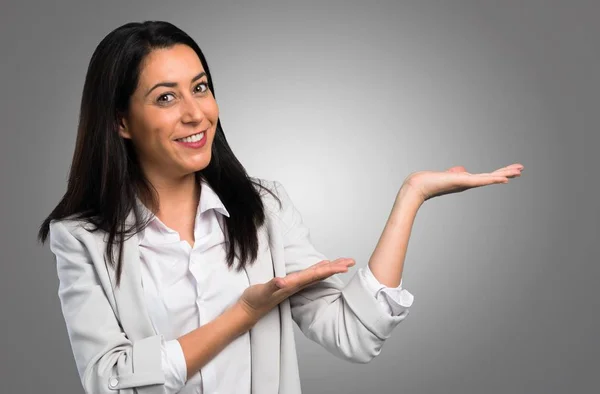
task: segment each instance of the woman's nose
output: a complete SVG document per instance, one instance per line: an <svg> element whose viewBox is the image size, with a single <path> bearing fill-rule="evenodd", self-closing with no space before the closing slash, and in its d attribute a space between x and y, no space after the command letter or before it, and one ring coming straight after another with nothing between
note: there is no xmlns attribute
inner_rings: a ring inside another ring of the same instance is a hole
<svg viewBox="0 0 600 394"><path fill-rule="evenodd" d="M200 103L194 98L185 98L184 101L182 111L182 121L185 123L198 123L202 121L204 117L204 114L201 107Z"/></svg>

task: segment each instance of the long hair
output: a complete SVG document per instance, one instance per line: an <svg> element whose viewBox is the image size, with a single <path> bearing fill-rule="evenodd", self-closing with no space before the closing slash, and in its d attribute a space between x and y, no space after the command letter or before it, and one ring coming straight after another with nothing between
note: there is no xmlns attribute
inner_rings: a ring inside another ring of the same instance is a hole
<svg viewBox="0 0 600 394"><path fill-rule="evenodd" d="M107 261L117 271L117 287L121 282L123 241L146 228L150 218L144 221L136 203L136 196L141 196L143 201L148 201L153 212L158 205L157 192L144 175L137 158L131 140L123 138L118 133L119 114L127 113L130 98L137 86L143 60L154 49L169 48L177 44L187 45L196 52L205 70L211 92L215 94L209 67L200 48L190 36L170 23L162 21L148 21L141 23L128 23L112 31L99 43L90 60L83 89L75 149L69 174L67 190L60 202L43 222L39 230L38 238L43 244L48 236L50 223L54 220L69 218L85 221L93 226L92 231L100 230L109 234L106 250ZM257 229L265 223L264 207L257 186L266 190L281 204L280 200L271 191L249 176L232 151L225 136L219 119L211 150L212 156L209 165L204 169L195 173L196 181L205 180L220 198L231 216L226 217L227 263L229 267L233 266L235 254L239 259L238 271L256 259L258 251ZM130 227L126 229L126 218L133 211L135 221ZM114 257L114 247L118 247L118 259Z"/></svg>

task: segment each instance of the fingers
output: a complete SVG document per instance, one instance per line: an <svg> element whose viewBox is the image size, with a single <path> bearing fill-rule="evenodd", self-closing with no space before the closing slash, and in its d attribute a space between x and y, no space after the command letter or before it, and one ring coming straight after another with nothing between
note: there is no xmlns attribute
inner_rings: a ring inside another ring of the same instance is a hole
<svg viewBox="0 0 600 394"><path fill-rule="evenodd" d="M524 168L523 164L517 163L513 163L513 164L500 168L492 172L492 173L496 173L501 172L507 170L523 170ZM446 168L446 172L460 173L461 172L468 172L464 166L454 166L447 169Z"/></svg>
<svg viewBox="0 0 600 394"><path fill-rule="evenodd" d="M297 291L300 289L327 278L335 274L340 273L347 272L348 268L355 265L355 260L348 258L341 258L333 261L325 260L301 271L298 271L287 275L283 278L277 278L276 282L280 289L292 290Z"/></svg>
<svg viewBox="0 0 600 394"><path fill-rule="evenodd" d="M504 172L502 171L509 170L523 170L524 168L524 166L522 164L518 163L513 163L513 164L500 168L492 172L493 173ZM452 167L455 168L457 167Z"/></svg>
<svg viewBox="0 0 600 394"><path fill-rule="evenodd" d="M320 267L327 266L331 266L332 262L329 260L324 260L318 263L317 263L310 267L302 271L296 272L289 274L285 277L279 279L278 283L280 284L282 288L289 286L291 281L292 286L293 285L300 280L306 280L307 273L313 273Z"/></svg>
<svg viewBox="0 0 600 394"><path fill-rule="evenodd" d="M291 278L297 280L300 285L313 283L326 278L337 273L347 272L349 266L353 266L355 263L353 259L342 258L322 264L316 264L302 271L293 274L299 274Z"/></svg>
<svg viewBox="0 0 600 394"><path fill-rule="evenodd" d="M325 260L303 270L291 273L283 277L275 277L266 283L254 285L247 288L242 297L243 301L252 315L261 316L278 304L300 290L317 282L337 273L347 272L348 268L355 264L354 259L342 258L333 261Z"/></svg>
<svg viewBox="0 0 600 394"><path fill-rule="evenodd" d="M492 179L503 180L507 178L513 178L517 177L521 175L521 172L518 170L503 170L505 171L489 173L472 174L474 177Z"/></svg>
<svg viewBox="0 0 600 394"><path fill-rule="evenodd" d="M485 180L476 180L465 178L464 181L471 187L476 187L496 183L508 183L508 178L513 178L521 176L521 172L524 168L523 164L517 163L516 163L500 168L490 173L469 174L464 166L456 166L448 168L446 172L469 176L475 176L479 178L485 178Z"/></svg>
<svg viewBox="0 0 600 394"><path fill-rule="evenodd" d="M512 178L520 176L522 171L524 168L524 166L520 164L516 163L496 170L489 174L489 175L500 176L504 176L508 178Z"/></svg>
<svg viewBox="0 0 600 394"><path fill-rule="evenodd" d="M508 181L507 177L502 175L494 174L480 173L482 174L455 174L459 177L452 180L456 185L452 192L457 192L472 188L498 183L507 183Z"/></svg>
<svg viewBox="0 0 600 394"><path fill-rule="evenodd" d="M504 170L507 169L519 169L521 170L525 167L521 164L519 163L515 163L508 166L504 167L503 167L493 172Z"/></svg>
<svg viewBox="0 0 600 394"><path fill-rule="evenodd" d="M483 184L496 183L507 183L509 178L519 177L524 167L520 164L512 164L512 165L505 167L496 170L491 173L487 173L473 174L473 176L484 179ZM478 184L482 182L476 182Z"/></svg>

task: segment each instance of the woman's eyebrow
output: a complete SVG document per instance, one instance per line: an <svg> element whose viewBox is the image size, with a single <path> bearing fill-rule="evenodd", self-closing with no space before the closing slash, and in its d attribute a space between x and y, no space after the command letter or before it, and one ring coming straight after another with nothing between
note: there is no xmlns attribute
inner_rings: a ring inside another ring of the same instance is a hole
<svg viewBox="0 0 600 394"><path fill-rule="evenodd" d="M148 90L144 96L145 98L149 95L151 91L158 87L162 86L167 87L176 87L178 84L175 82L161 82L159 83L158 83ZM207 74L203 71L197 75L193 78L192 78L191 82L193 82L197 80L206 75Z"/></svg>

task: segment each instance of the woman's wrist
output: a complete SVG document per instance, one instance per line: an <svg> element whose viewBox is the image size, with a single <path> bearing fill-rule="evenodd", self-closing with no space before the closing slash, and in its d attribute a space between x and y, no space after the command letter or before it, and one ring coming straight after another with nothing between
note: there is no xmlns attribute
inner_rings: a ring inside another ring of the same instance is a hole
<svg viewBox="0 0 600 394"><path fill-rule="evenodd" d="M394 205L395 206L402 201L406 203L408 201L409 204L418 208L426 201L423 196L415 187L411 185L408 178L406 179L402 185L397 193Z"/></svg>
<svg viewBox="0 0 600 394"><path fill-rule="evenodd" d="M245 308L241 301L238 301L232 305L225 313L229 314L232 321L236 322L235 325L241 329L240 335L252 329L256 324L260 318L249 312L247 308Z"/></svg>
<svg viewBox="0 0 600 394"><path fill-rule="evenodd" d="M182 348L186 362L188 376L192 375L202 367L234 340L251 329L255 323L244 309L236 302L215 319L204 325L178 338L178 340Z"/></svg>

